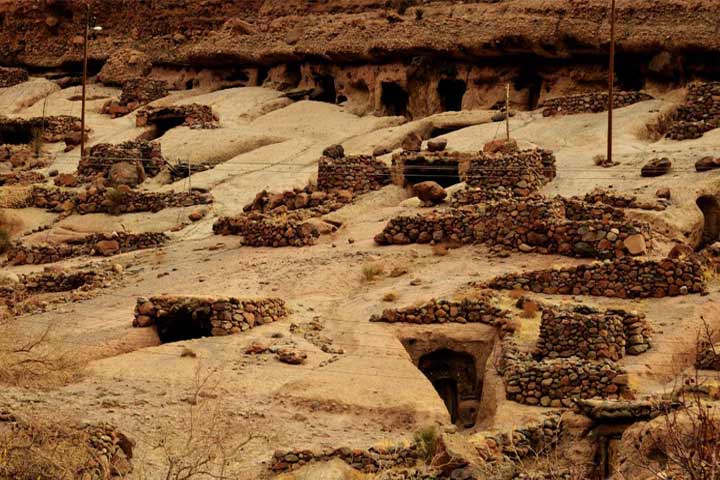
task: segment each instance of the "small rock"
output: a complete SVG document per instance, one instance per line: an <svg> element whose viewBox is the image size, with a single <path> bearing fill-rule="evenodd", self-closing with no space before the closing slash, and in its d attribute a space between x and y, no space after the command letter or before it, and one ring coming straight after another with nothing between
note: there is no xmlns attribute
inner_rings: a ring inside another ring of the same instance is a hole
<svg viewBox="0 0 720 480"><path fill-rule="evenodd" d="M427 145L427 149L432 152L435 152L444 151L448 143L446 139L433 139L428 141Z"/></svg>
<svg viewBox="0 0 720 480"><path fill-rule="evenodd" d="M203 210L194 210L196 211L191 212L188 217L191 221L196 222L200 220L205 216L206 212Z"/></svg>
<svg viewBox="0 0 720 480"><path fill-rule="evenodd" d="M109 256L118 252L119 252L120 248L119 242L116 240L101 240L95 244L95 248L100 255L105 256Z"/></svg>
<svg viewBox="0 0 720 480"><path fill-rule="evenodd" d="M695 168L697 172L703 172L715 169L720 168L720 158L716 159L712 157L708 156L698 160L695 164Z"/></svg>
<svg viewBox="0 0 720 480"><path fill-rule="evenodd" d="M279 361L289 364L294 365L298 365L304 363L307 357L308 356L304 353L293 350L282 350L277 353L277 357Z"/></svg>
<svg viewBox="0 0 720 480"><path fill-rule="evenodd" d="M641 234L636 234L628 237L623 242L625 247L631 255L643 255L647 252L647 248L644 236Z"/></svg>
<svg viewBox="0 0 720 480"><path fill-rule="evenodd" d="M665 157L664 158L654 159L650 161L642 167L641 172L641 177L656 177L664 175L669 172L672 165L672 163L669 158Z"/></svg>
<svg viewBox="0 0 720 480"><path fill-rule="evenodd" d="M345 155L343 145L335 144L328 147L323 150L322 155L330 158L337 159L343 158Z"/></svg>
<svg viewBox="0 0 720 480"><path fill-rule="evenodd" d="M656 197L666 199L670 199L671 197L671 193L670 189L666 187L661 187L663 188L659 188L656 192Z"/></svg>
<svg viewBox="0 0 720 480"><path fill-rule="evenodd" d="M422 139L419 134L413 132L408 134L402 142L401 146L403 150L409 151L413 151L417 152L421 151L422 143Z"/></svg>
<svg viewBox="0 0 720 480"><path fill-rule="evenodd" d="M377 146L373 151L372 155L375 157L385 155L389 153L390 153L390 151L387 147L381 146Z"/></svg>
<svg viewBox="0 0 720 480"><path fill-rule="evenodd" d="M414 192L421 201L436 204L440 203L447 197L447 193L444 188L434 181L426 181L414 185Z"/></svg>

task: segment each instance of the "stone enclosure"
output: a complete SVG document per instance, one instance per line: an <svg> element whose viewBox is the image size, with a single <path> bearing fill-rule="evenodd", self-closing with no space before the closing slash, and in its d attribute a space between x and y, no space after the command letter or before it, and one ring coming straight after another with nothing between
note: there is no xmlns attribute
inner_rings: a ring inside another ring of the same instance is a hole
<svg viewBox="0 0 720 480"><path fill-rule="evenodd" d="M609 96L608 92L594 92L592 93L580 94L554 98L545 100L543 107L543 116L550 116L560 114L569 115L583 113L596 113L608 110ZM641 92L627 91L614 92L613 100L614 102L614 108L622 108L643 101L651 100L653 97L647 94Z"/></svg>
<svg viewBox="0 0 720 480"><path fill-rule="evenodd" d="M28 72L21 68L4 67L0 67L0 88L4 88L11 87L24 82L28 80Z"/></svg>
<svg viewBox="0 0 720 480"><path fill-rule="evenodd" d="M168 83L163 80L157 80L146 78L134 78L123 83L121 96L119 101L112 100L106 103L102 108L102 112L116 118L127 114L153 101L164 97L168 95Z"/></svg>
<svg viewBox="0 0 720 480"><path fill-rule="evenodd" d="M675 140L695 139L700 137L706 132L720 127L720 82L709 82L707 83L695 83L688 86L688 92L684 103L675 110L665 121L665 129L668 137Z"/></svg>
<svg viewBox="0 0 720 480"><path fill-rule="evenodd" d="M163 343L172 342L210 336L221 336L240 333L259 325L275 322L285 317L288 313L283 300L274 298L252 299L240 299L232 297L210 297L165 295L147 298L139 298L136 305L133 326L142 327L156 326L158 336Z"/></svg>

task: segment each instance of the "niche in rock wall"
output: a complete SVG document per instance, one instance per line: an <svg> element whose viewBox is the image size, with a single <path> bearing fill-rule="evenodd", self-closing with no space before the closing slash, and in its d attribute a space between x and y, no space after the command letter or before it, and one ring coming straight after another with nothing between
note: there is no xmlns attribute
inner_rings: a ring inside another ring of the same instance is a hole
<svg viewBox="0 0 720 480"><path fill-rule="evenodd" d="M316 86L314 93L309 97L312 100L336 104L336 95L335 78L331 75L315 75L314 79Z"/></svg>
<svg viewBox="0 0 720 480"><path fill-rule="evenodd" d="M414 185L426 181L433 181L445 188L460 183L459 170L459 165L457 161L453 160L433 159L431 161L422 156L418 156L414 158L405 160L403 166L403 176L406 184Z"/></svg>
<svg viewBox="0 0 720 480"><path fill-rule="evenodd" d="M527 103L526 108L531 111L536 109L538 105L542 89L543 80L535 68L523 68L513 82L513 86L516 91L524 90L528 90ZM505 102L504 100L500 102L503 109L505 106Z"/></svg>
<svg viewBox="0 0 720 480"><path fill-rule="evenodd" d="M175 342L211 336L212 327L210 322L210 318L212 313L210 307L193 310L189 309L179 309L161 317L156 318L155 322L159 339L163 343Z"/></svg>
<svg viewBox="0 0 720 480"><path fill-rule="evenodd" d="M429 380L447 407L452 422L456 423L461 418L461 411L463 407L463 402L470 401L477 402L481 396L480 388L477 379L474 357L468 353L458 352L448 349L440 349L424 355L419 360L418 367ZM471 416L474 424L475 410L462 416Z"/></svg>
<svg viewBox="0 0 720 480"><path fill-rule="evenodd" d="M462 110L462 101L467 89L466 82L458 79L441 79L438 84L438 93L441 103L443 111L458 111Z"/></svg>
<svg viewBox="0 0 720 480"><path fill-rule="evenodd" d="M168 114L161 116L159 116L153 120L153 131L150 140L159 138L172 129L183 125L186 119L184 115L177 115Z"/></svg>
<svg viewBox="0 0 720 480"><path fill-rule="evenodd" d="M700 244L700 248L704 247L720 240L720 203L717 196L706 195L698 198L697 201L697 205L700 209L704 217L704 225L702 239Z"/></svg>
<svg viewBox="0 0 720 480"><path fill-rule="evenodd" d="M407 111L409 96L407 91L397 83L393 82L381 82L381 103L385 114L395 116L407 116Z"/></svg>
<svg viewBox="0 0 720 480"><path fill-rule="evenodd" d="M643 67L650 61L643 61L637 58L629 58L619 57L616 61L616 67L615 69L617 82L617 86L620 90L631 91L638 91L644 88L647 74Z"/></svg>
<svg viewBox="0 0 720 480"><path fill-rule="evenodd" d="M22 124L11 122L13 123L0 123L0 145L4 144L19 145L31 143L34 135L33 128L27 124Z"/></svg>

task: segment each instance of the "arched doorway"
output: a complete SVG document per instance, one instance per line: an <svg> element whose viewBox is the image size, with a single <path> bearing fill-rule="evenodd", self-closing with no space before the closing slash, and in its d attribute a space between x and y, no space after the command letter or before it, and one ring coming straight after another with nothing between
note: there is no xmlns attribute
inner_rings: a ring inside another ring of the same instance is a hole
<svg viewBox="0 0 720 480"><path fill-rule="evenodd" d="M704 217L704 225L702 239L700 244L700 248L704 247L720 240L720 203L717 196L705 195L698 198L696 203L702 212Z"/></svg>

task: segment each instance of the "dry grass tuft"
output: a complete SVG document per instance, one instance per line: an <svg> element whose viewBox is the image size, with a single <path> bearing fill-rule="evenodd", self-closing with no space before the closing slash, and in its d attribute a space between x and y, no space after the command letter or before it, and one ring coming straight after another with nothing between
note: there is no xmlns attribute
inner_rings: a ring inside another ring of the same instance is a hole
<svg viewBox="0 0 720 480"><path fill-rule="evenodd" d="M385 273L384 267L379 264L371 264L369 265L365 265L362 270L362 279L366 282L372 282Z"/></svg>

